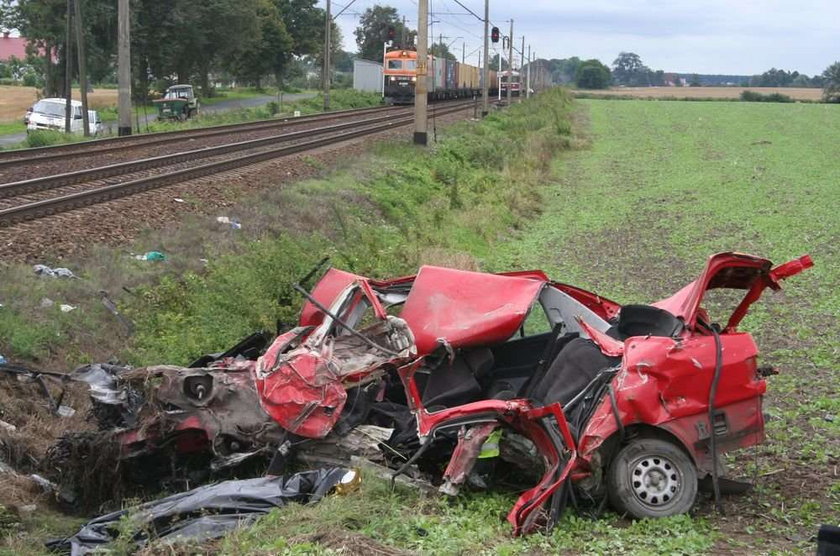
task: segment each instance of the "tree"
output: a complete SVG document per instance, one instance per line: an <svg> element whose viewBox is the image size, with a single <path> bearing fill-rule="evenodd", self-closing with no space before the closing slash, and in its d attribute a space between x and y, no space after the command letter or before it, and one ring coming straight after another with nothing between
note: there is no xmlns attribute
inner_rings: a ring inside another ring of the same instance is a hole
<svg viewBox="0 0 840 556"><path fill-rule="evenodd" d="M292 39L292 53L296 56L313 55L323 50L325 10L316 7L317 0L272 0L277 7L281 18ZM333 43L340 44L340 40Z"/></svg>
<svg viewBox="0 0 840 556"><path fill-rule="evenodd" d="M342 50L338 50L333 58L334 62L334 68L336 72L352 73L353 69L353 63L355 58L355 54Z"/></svg>
<svg viewBox="0 0 840 556"><path fill-rule="evenodd" d="M12 0L0 0L0 31L5 31L14 29L16 26L15 21L17 12L16 11L16 7L12 2Z"/></svg>
<svg viewBox="0 0 840 556"><path fill-rule="evenodd" d="M836 103L840 102L840 61L838 61L829 66L822 74L823 86L824 90L823 97L825 102L829 102Z"/></svg>
<svg viewBox="0 0 840 556"><path fill-rule="evenodd" d="M611 73L609 68L596 59L591 59L582 62L578 68L576 79L577 87L584 89L605 89L609 87L611 82Z"/></svg>
<svg viewBox="0 0 840 556"><path fill-rule="evenodd" d="M445 43L441 42L432 44L429 48L429 53L434 56L438 58L442 58L450 60L457 60L456 56L452 54Z"/></svg>
<svg viewBox="0 0 840 556"><path fill-rule="evenodd" d="M44 59L45 83L44 90L45 96L65 96L64 86L65 60L65 38L66 0L18 0L17 7L9 17L14 17L15 25L22 35L28 38L34 52L41 52ZM58 57L58 64L52 63Z"/></svg>
<svg viewBox="0 0 840 556"><path fill-rule="evenodd" d="M383 44L388 41L389 28L394 30L394 44L402 42L402 37L406 36L406 44L401 46L408 48L413 48L416 32L404 27L394 7L376 5L366 9L360 19L359 24L355 31L356 42L358 49L358 58L372 60L382 60Z"/></svg>
<svg viewBox="0 0 840 556"><path fill-rule="evenodd" d="M646 75L650 70L643 64L639 55L631 52L621 52L618 57L614 60L612 74L617 84L625 85L637 85L640 81L640 77Z"/></svg>
<svg viewBox="0 0 840 556"><path fill-rule="evenodd" d="M499 65L500 61L500 56L501 55L497 54L492 57L490 62L489 69L500 71L498 70L504 71L509 70L510 66L507 59L501 58L501 66Z"/></svg>
<svg viewBox="0 0 840 556"><path fill-rule="evenodd" d="M260 87L262 77L269 74L274 74L279 84L292 57L292 50L293 40L280 16L277 6L270 0L258 0L257 13L259 20L258 34L250 38L248 44L234 61L230 68L231 73L242 79Z"/></svg>

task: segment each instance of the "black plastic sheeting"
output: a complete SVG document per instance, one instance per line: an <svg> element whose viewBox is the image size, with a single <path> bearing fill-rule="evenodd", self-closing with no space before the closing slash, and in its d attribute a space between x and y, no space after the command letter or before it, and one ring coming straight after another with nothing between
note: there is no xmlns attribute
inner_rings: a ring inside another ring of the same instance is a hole
<svg viewBox="0 0 840 556"><path fill-rule="evenodd" d="M319 500L333 489L351 471L344 468L331 468L301 472L288 477L265 477L242 480L233 480L205 486L96 518L86 524L72 537L47 543L47 547L54 551L77 556L105 548L121 534L131 534L131 544L138 549L155 540L174 542L186 540L199 541L218 538L239 527L246 526L275 508L286 506L288 502L311 503Z"/></svg>

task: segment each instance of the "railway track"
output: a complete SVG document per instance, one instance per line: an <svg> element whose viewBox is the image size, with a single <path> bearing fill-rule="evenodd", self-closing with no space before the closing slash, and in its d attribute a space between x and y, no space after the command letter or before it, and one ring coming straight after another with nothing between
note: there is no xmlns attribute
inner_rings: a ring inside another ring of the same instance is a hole
<svg viewBox="0 0 840 556"><path fill-rule="evenodd" d="M382 106L370 108L347 110L292 117L224 125L193 129L101 139L83 142L28 149L23 149L0 152L0 172L29 164L37 164L75 157L87 154L98 155L181 142L240 133L280 129L318 122L352 118L371 113L397 113L407 111L406 107Z"/></svg>
<svg viewBox="0 0 840 556"><path fill-rule="evenodd" d="M275 135L269 137L150 158L0 185L0 227L8 227L18 223L48 216L166 186L223 172L280 157L298 153L407 125L413 122L413 115L402 111L390 112L384 115L374 111L373 117L360 120ZM440 116L474 107L472 101L450 105L439 105L433 108L433 115Z"/></svg>

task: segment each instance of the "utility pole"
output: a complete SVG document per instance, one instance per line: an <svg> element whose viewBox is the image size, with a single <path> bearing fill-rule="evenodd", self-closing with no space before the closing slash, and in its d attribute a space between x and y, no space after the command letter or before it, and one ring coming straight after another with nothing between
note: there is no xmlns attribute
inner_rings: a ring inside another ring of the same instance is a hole
<svg viewBox="0 0 840 556"><path fill-rule="evenodd" d="M401 41L400 48L404 50L407 46L407 35L406 22L406 18L404 15L402 18Z"/></svg>
<svg viewBox="0 0 840 556"><path fill-rule="evenodd" d="M520 97L519 102L522 102L523 94L522 88L523 82L523 78L522 73L524 69L525 45L525 36L523 35L521 39L520 62Z"/></svg>
<svg viewBox="0 0 840 556"><path fill-rule="evenodd" d="M461 63L464 64L465 62L465 42L462 42L462 59Z"/></svg>
<svg viewBox="0 0 840 556"><path fill-rule="evenodd" d="M489 112L489 85L488 81L489 77L489 0L485 0L484 21L484 43L483 50L484 60L482 80L482 117L486 116ZM481 66L481 56L479 59L479 66Z"/></svg>
<svg viewBox="0 0 840 556"><path fill-rule="evenodd" d="M129 0L118 0L118 136L132 135L131 117L131 77L130 54L130 21Z"/></svg>
<svg viewBox="0 0 840 556"><path fill-rule="evenodd" d="M84 40L82 26L82 17L81 6L82 0L75 0L75 21L78 61L83 121L83 130L85 138L90 136L90 127L88 111L86 64Z"/></svg>
<svg viewBox="0 0 840 556"><path fill-rule="evenodd" d="M531 53L531 47L532 46L528 45L528 59L526 83L526 98L530 98L531 84L531 68L532 64Z"/></svg>
<svg viewBox="0 0 840 556"><path fill-rule="evenodd" d="M422 145L427 145L427 90L428 58L428 0L418 0L417 62L416 68L415 101L415 129L413 139L415 144Z"/></svg>
<svg viewBox="0 0 840 556"><path fill-rule="evenodd" d="M507 105L511 106L512 92L513 66L513 19L510 19L510 32L508 41L509 65L507 85Z"/></svg>
<svg viewBox="0 0 840 556"><path fill-rule="evenodd" d="M71 77L72 67L72 0L67 0L66 17L65 57L66 55L65 74L65 132L69 134L71 130L72 104L71 105L72 95L72 81Z"/></svg>
<svg viewBox="0 0 840 556"><path fill-rule="evenodd" d="M330 59L330 40L332 19L331 14L331 0L326 0L325 29L325 38L323 64L323 84L324 112L328 111L330 107Z"/></svg>

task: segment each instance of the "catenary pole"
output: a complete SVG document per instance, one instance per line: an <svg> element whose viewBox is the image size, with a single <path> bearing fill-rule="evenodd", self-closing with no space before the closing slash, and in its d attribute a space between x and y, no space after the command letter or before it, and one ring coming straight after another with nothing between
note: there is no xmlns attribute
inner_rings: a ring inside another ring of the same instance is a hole
<svg viewBox="0 0 840 556"><path fill-rule="evenodd" d="M71 79L72 68L72 0L67 0L66 13L66 26L65 49L65 54L66 58L65 62L65 132L69 134L71 130L72 104L72 77Z"/></svg>
<svg viewBox="0 0 840 556"><path fill-rule="evenodd" d="M130 19L129 0L118 0L118 136L132 135L131 115L131 82L130 49Z"/></svg>
<svg viewBox="0 0 840 556"><path fill-rule="evenodd" d="M418 0L417 58L415 92L415 129L413 139L415 144L422 145L427 145L427 85L428 63L428 0Z"/></svg>
<svg viewBox="0 0 840 556"><path fill-rule="evenodd" d="M330 88L331 84L330 73L331 29L332 24L331 9L331 0L326 0L325 29L324 55L323 58L323 83L324 111L328 111L330 107Z"/></svg>
<svg viewBox="0 0 840 556"><path fill-rule="evenodd" d="M84 39L82 28L82 15L81 6L82 0L74 0L75 10L75 25L77 49L80 86L82 107L83 127L83 132L86 137L90 136L90 124L89 120L88 109L86 63Z"/></svg>
<svg viewBox="0 0 840 556"><path fill-rule="evenodd" d="M507 84L507 105L510 106L512 99L512 90L513 68L513 42L514 38L513 31L513 26L514 22L512 18L510 21L510 32L508 42L508 53L509 55L508 60L509 64Z"/></svg>
<svg viewBox="0 0 840 556"><path fill-rule="evenodd" d="M520 62L520 103L523 97L522 86L523 85L522 80L522 72L524 68L525 54L525 36L523 35L521 39Z"/></svg>
<svg viewBox="0 0 840 556"><path fill-rule="evenodd" d="M531 51L531 47L532 46L528 45L528 59L526 83L526 98L530 98L531 84L531 68L532 64Z"/></svg>
<svg viewBox="0 0 840 556"><path fill-rule="evenodd" d="M483 73L482 77L482 117L486 116L489 112L489 82L488 84L489 76L489 0L485 0L484 21L484 39L483 54L484 64L482 69ZM481 62L478 63L481 67Z"/></svg>

